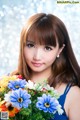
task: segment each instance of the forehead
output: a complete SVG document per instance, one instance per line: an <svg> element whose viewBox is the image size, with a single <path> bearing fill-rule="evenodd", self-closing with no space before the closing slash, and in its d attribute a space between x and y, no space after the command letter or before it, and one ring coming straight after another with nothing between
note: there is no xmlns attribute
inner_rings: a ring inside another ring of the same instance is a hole
<svg viewBox="0 0 80 120"><path fill-rule="evenodd" d="M51 29L53 28L50 28L47 26L48 27L44 26L45 27L38 26L34 27L34 26L28 31L27 40L27 41L31 41L38 44L46 44L54 46L56 46L56 41L57 43L55 32Z"/></svg>

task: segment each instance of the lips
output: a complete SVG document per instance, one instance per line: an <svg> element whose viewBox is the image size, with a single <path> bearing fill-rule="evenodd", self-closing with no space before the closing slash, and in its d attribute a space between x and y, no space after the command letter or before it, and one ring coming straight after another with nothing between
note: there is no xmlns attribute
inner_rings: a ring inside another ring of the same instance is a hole
<svg viewBox="0 0 80 120"><path fill-rule="evenodd" d="M40 63L32 62L33 66L38 67L39 67L43 65L43 63Z"/></svg>

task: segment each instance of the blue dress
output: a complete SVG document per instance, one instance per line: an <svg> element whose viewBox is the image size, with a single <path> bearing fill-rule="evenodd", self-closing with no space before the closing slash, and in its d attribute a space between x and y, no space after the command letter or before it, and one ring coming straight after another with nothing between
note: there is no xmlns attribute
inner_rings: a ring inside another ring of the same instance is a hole
<svg viewBox="0 0 80 120"><path fill-rule="evenodd" d="M62 108L64 111L62 115L60 115L57 113L55 114L53 119L49 119L52 120L69 120L68 115L67 117L66 113L64 109L64 105L67 93L68 93L71 87L71 84L68 84L65 89L64 93L62 94L58 100L62 107Z"/></svg>

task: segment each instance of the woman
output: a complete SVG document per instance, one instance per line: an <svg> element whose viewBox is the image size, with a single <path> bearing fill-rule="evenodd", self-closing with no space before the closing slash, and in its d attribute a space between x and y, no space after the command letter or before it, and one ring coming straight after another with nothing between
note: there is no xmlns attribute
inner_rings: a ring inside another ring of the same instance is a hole
<svg viewBox="0 0 80 120"><path fill-rule="evenodd" d="M72 49L69 36L66 28L63 22L57 17L51 14L39 13L30 17L26 24L23 28L21 33L20 48L19 62L18 66L18 70L12 73L13 74L18 74L22 75L23 78L26 78L26 80L30 80L29 79L33 82L37 83L41 83L43 84L44 79L52 86L60 93L59 103L61 104L64 111L65 112L61 115L58 115L56 112L54 119L52 120L80 120L80 110L77 108L80 108L80 69L77 62Z"/></svg>

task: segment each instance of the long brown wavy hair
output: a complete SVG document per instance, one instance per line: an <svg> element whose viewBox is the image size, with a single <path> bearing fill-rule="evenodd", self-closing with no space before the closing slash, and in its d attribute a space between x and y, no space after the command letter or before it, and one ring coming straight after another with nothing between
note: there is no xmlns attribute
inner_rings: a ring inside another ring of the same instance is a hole
<svg viewBox="0 0 80 120"><path fill-rule="evenodd" d="M23 28L21 33L20 44L20 49L19 60L18 69L15 73L14 71L13 74L19 74L23 76L23 78L26 78L26 80L30 79L30 76L31 70L26 63L24 55L24 46L26 45L26 41L29 39L39 43L40 44L45 44L50 45L56 47L56 40L57 40L59 44L59 48L61 48L65 43L65 46L62 52L61 53L59 58L56 58L55 62L52 65L52 73L50 77L48 78L48 82L50 85L51 86L55 87L57 83L69 83L69 81L72 85L76 85L80 86L80 68L77 62L71 46L70 39L66 28L63 22L57 17L55 15L42 13L37 13L29 18L29 19Z"/></svg>

